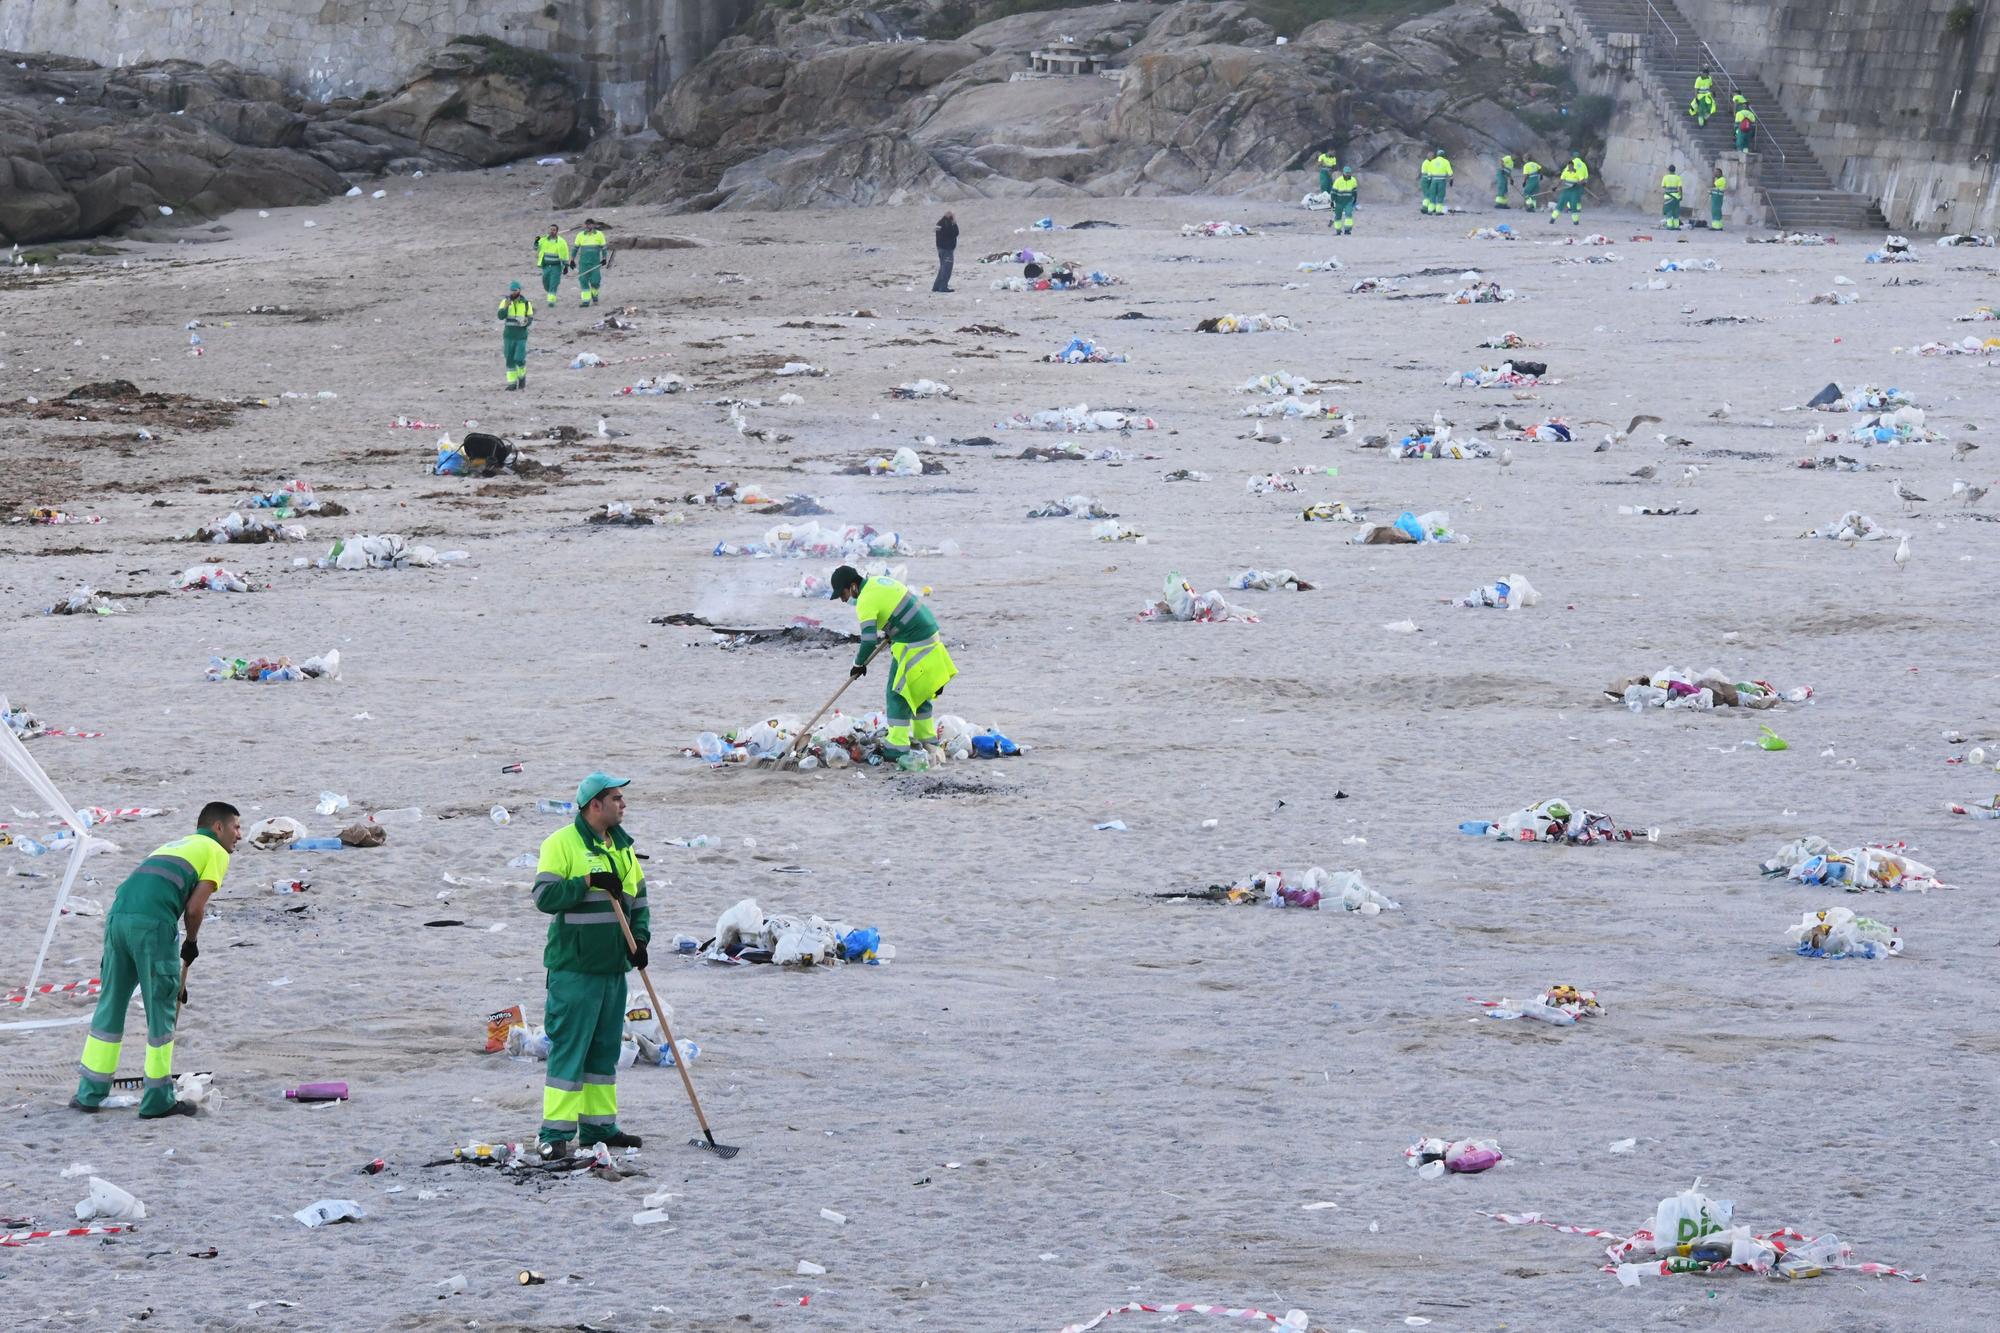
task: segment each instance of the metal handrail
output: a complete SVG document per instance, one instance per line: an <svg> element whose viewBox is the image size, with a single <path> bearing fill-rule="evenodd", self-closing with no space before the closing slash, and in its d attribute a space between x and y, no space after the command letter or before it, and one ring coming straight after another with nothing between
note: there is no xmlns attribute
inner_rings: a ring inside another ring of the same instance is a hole
<svg viewBox="0 0 2000 1333"><path fill-rule="evenodd" d="M1744 90L1716 52L1706 41L1696 41L1709 67L1721 75L1725 82L1726 91L1732 94ZM1655 45L1650 21L1657 18L1663 30L1676 48L1682 45L1671 24L1650 0L1645 1L1650 15L1648 31L1645 35L1647 46ZM1764 137L1769 150L1783 164L1788 165L1788 157L1773 135ZM1678 94L1669 93L1670 110L1674 109L1672 98Z"/></svg>

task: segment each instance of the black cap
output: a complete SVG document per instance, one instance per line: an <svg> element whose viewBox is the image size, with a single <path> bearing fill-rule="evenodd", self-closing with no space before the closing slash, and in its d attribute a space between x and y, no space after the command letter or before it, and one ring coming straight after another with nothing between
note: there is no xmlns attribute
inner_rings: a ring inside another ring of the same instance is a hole
<svg viewBox="0 0 2000 1333"><path fill-rule="evenodd" d="M862 574L852 566L842 565L835 570L831 577L830 585L836 597L840 596L848 587L859 587L864 581Z"/></svg>

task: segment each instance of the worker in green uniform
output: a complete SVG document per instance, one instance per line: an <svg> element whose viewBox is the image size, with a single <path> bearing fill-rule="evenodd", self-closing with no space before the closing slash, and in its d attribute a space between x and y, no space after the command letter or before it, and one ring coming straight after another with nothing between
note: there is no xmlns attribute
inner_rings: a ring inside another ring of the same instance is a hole
<svg viewBox="0 0 2000 1333"><path fill-rule="evenodd" d="M1351 235L1354 227L1354 211L1358 195L1358 180L1348 169L1342 169L1331 183L1330 195L1333 209L1332 226L1337 235Z"/></svg>
<svg viewBox="0 0 2000 1333"><path fill-rule="evenodd" d="M1559 197L1551 206L1550 223L1555 223L1558 209L1569 214L1573 226L1579 224L1582 208L1583 187L1589 178L1589 171L1580 155L1573 155L1569 164L1564 167L1560 175L1562 186Z"/></svg>
<svg viewBox="0 0 2000 1333"><path fill-rule="evenodd" d="M594 219L586 219L584 229L578 232L575 239L575 263L577 271L581 306L588 307L595 304L600 294L602 268L609 266L611 261L610 246L599 222Z"/></svg>
<svg viewBox="0 0 2000 1333"><path fill-rule="evenodd" d="M198 815L196 832L157 848L120 884L106 917L100 970L101 993L81 1057L79 1084L70 1106L89 1113L99 1110L110 1092L118 1068L127 1009L135 986L140 992L146 1015L147 1041L139 1116L146 1119L195 1114L195 1105L174 1097L172 1065L177 1012L185 997L186 968L199 958L198 938L209 899L222 883L241 833L239 811L220 801L207 803ZM186 933L176 957L177 925L185 919Z"/></svg>
<svg viewBox="0 0 2000 1333"><path fill-rule="evenodd" d="M622 1132L618 1126L617 1075L628 1007L627 970L647 966L650 920L645 878L623 824L626 780L596 771L578 785L574 820L542 840L533 890L535 908L551 917L543 957L547 975L545 1025L549 1046L539 1141L544 1160L569 1157L573 1140L585 1148L601 1143L614 1148L641 1147L641 1137ZM616 895L637 948L630 951L611 895Z"/></svg>
<svg viewBox="0 0 2000 1333"><path fill-rule="evenodd" d="M548 226L547 235L536 237L536 260L541 273L547 304L551 306L556 304L561 275L570 267L571 257L569 245L561 236L558 225L553 223Z"/></svg>
<svg viewBox="0 0 2000 1333"><path fill-rule="evenodd" d="M1508 210L1511 206L1509 202L1512 184L1512 175L1516 162L1510 153L1500 158L1495 179L1495 208Z"/></svg>
<svg viewBox="0 0 2000 1333"><path fill-rule="evenodd" d="M535 318L531 302L523 295L521 284L514 280L499 306L497 316L503 324L503 354L506 370L506 390L513 391L525 387L528 332Z"/></svg>
<svg viewBox="0 0 2000 1333"><path fill-rule="evenodd" d="M1677 230L1681 228L1681 208L1683 193L1683 182L1674 165L1670 163L1660 183L1663 194L1662 215L1662 225L1664 229Z"/></svg>
<svg viewBox="0 0 2000 1333"><path fill-rule="evenodd" d="M1753 108L1746 102L1736 108L1735 119L1735 146L1738 151L1746 151L1751 147L1754 137L1757 120L1757 116Z"/></svg>
<svg viewBox="0 0 2000 1333"><path fill-rule="evenodd" d="M1442 216L1448 212L1447 197L1453 174L1452 165L1441 148L1436 148L1427 163L1430 186L1428 213Z"/></svg>
<svg viewBox="0 0 2000 1333"><path fill-rule="evenodd" d="M1335 171L1338 166L1337 155L1330 151L1321 151L1317 156L1319 192L1331 195Z"/></svg>
<svg viewBox="0 0 2000 1333"><path fill-rule="evenodd" d="M843 565L832 574L831 587L837 600L854 603L862 635L850 676L860 678L885 639L890 660L885 709L889 723L885 752L900 759L915 744L928 750L934 762L943 758L936 746L937 730L931 703L956 674L956 666L942 643L936 618L917 593L891 578L862 576L854 567Z"/></svg>
<svg viewBox="0 0 2000 1333"><path fill-rule="evenodd" d="M1727 181L1720 164L1716 164L1711 190L1710 201L1710 229L1716 231L1722 230L1725 191L1727 187Z"/></svg>
<svg viewBox="0 0 2000 1333"><path fill-rule="evenodd" d="M1522 187L1525 211L1532 213L1538 210L1543 168L1533 157L1528 157L1522 166L1523 178Z"/></svg>
<svg viewBox="0 0 2000 1333"><path fill-rule="evenodd" d="M1693 97L1689 105L1689 115L1696 119L1698 127L1705 127L1707 120L1715 114L1717 107L1713 92L1713 78L1709 69L1704 66L1694 79Z"/></svg>

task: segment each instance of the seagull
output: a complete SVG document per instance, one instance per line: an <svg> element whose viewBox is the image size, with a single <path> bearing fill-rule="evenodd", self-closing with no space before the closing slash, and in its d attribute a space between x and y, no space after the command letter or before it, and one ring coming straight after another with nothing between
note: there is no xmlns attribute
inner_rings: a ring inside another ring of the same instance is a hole
<svg viewBox="0 0 2000 1333"><path fill-rule="evenodd" d="M1719 420L1726 419L1733 410L1732 405L1725 399L1717 409L1712 410L1708 415L1710 419Z"/></svg>
<svg viewBox="0 0 2000 1333"><path fill-rule="evenodd" d="M1384 434L1372 434L1365 437L1363 443L1360 447L1367 449L1379 449L1386 448L1390 442L1388 436Z"/></svg>
<svg viewBox="0 0 2000 1333"><path fill-rule="evenodd" d="M1951 483L1950 498L1962 500L1965 494L1969 489L1969 482L1955 478Z"/></svg>
<svg viewBox="0 0 2000 1333"><path fill-rule="evenodd" d="M1644 423L1662 424L1662 419L1655 416L1640 414L1632 417L1626 428L1607 434L1594 452L1606 452L1615 444L1623 443L1638 426Z"/></svg>
<svg viewBox="0 0 2000 1333"><path fill-rule="evenodd" d="M1691 486L1701 473L1703 469L1697 465L1690 464L1683 467L1680 484L1684 486Z"/></svg>
<svg viewBox="0 0 2000 1333"><path fill-rule="evenodd" d="M1989 490L1990 486L1969 487L1968 487L1962 498L1964 504L1970 506L1981 502Z"/></svg>
<svg viewBox="0 0 2000 1333"><path fill-rule="evenodd" d="M1976 443L1969 441L1961 441L1954 446L1953 455L1955 461L1963 461L1973 452L1977 450L1980 446Z"/></svg>
<svg viewBox="0 0 2000 1333"><path fill-rule="evenodd" d="M1694 442L1688 438L1676 435L1660 434L1655 437L1664 445L1676 448L1687 448L1692 446Z"/></svg>
<svg viewBox="0 0 2000 1333"><path fill-rule="evenodd" d="M1902 504L1906 510L1911 510L1917 502L1925 502L1926 498L1916 492L1900 480L1891 480L1891 488L1893 497Z"/></svg>
<svg viewBox="0 0 2000 1333"><path fill-rule="evenodd" d="M608 424L605 418L601 417L597 420L596 429L597 435L603 439L610 439L610 434Z"/></svg>
<svg viewBox="0 0 2000 1333"><path fill-rule="evenodd" d="M1901 537L1893 558L1894 562L1899 571L1905 569L1910 557L1910 537L1906 534Z"/></svg>
<svg viewBox="0 0 2000 1333"><path fill-rule="evenodd" d="M1628 473L1631 477L1645 481L1653 480L1657 473L1657 465L1649 464Z"/></svg>
<svg viewBox="0 0 2000 1333"><path fill-rule="evenodd" d="M1499 465L1504 468L1512 465L1514 457L1509 447L1503 447L1498 459Z"/></svg>

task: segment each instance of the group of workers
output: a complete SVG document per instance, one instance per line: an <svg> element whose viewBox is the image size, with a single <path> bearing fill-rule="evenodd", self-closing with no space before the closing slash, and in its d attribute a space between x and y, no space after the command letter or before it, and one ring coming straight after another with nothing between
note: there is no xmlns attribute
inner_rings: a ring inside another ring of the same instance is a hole
<svg viewBox="0 0 2000 1333"><path fill-rule="evenodd" d="M1717 112L1718 106L1714 93L1714 79L1711 71L1705 66L1695 77L1688 113L1700 128L1705 128L1708 122ZM1734 127L1734 145L1737 151L1748 151L1756 134L1757 116L1744 93L1738 91L1732 94L1732 123Z"/></svg>
<svg viewBox="0 0 2000 1333"><path fill-rule="evenodd" d="M1561 214L1567 214L1573 225L1579 225L1582 214L1584 186L1590 179L1590 170L1580 154L1572 154L1570 161L1559 170L1560 190L1549 205L1549 221L1553 225ZM1546 168L1533 157L1527 157L1520 166L1523 209L1529 212L1538 212ZM1509 209L1515 164L1514 156L1508 154L1501 157L1495 176L1495 208Z"/></svg>
<svg viewBox="0 0 2000 1333"><path fill-rule="evenodd" d="M562 275L573 270L577 276L580 308L589 309L601 300L602 273L612 262L611 246L599 220L588 217L571 242L562 236L560 226L551 222L546 233L535 238L535 259L540 270L547 306L556 306ZM525 389L528 333L535 319L535 309L519 281L513 281L499 304L497 316L503 327L503 356L506 372L506 390Z"/></svg>

